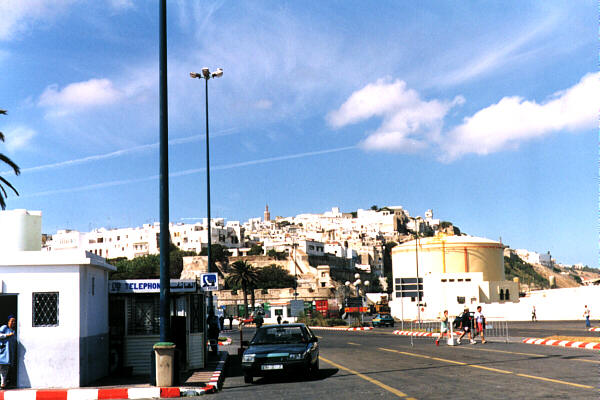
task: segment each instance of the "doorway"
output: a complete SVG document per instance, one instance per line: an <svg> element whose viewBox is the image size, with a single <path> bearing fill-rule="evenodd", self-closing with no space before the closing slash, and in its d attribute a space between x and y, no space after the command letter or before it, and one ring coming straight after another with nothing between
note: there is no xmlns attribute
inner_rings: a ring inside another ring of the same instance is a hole
<svg viewBox="0 0 600 400"><path fill-rule="evenodd" d="M18 314L17 316L18 295L10 294L0 294L0 326L6 325L8 322L8 316L13 315L17 320L17 328L15 328L16 335L18 341ZM18 363L16 363L14 368L10 368L8 378L10 386L17 387ZM17 346L15 354L18 361L19 355L19 351Z"/></svg>

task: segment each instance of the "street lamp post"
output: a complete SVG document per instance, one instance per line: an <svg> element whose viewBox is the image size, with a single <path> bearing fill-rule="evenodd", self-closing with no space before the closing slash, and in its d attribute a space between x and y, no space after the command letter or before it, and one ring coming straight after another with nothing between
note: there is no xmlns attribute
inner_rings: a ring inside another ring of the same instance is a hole
<svg viewBox="0 0 600 400"><path fill-rule="evenodd" d="M202 68L201 73L192 72L189 74L192 79L196 78L205 80L205 107L206 129L206 174L207 196L207 226L208 230L207 239L207 269L209 273L212 272L211 247L211 235L212 231L211 227L210 190L210 169L209 146L209 129L208 106L208 80L211 78L217 78L223 76L223 71L220 67L214 72L211 73L208 68ZM208 304L209 314L213 309L213 297L211 291L208 300Z"/></svg>

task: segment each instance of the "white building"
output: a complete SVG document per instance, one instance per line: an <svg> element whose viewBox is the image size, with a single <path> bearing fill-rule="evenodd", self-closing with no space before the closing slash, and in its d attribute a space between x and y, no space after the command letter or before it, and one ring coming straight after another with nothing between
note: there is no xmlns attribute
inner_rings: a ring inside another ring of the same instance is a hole
<svg viewBox="0 0 600 400"><path fill-rule="evenodd" d="M505 280L503 256L504 244L487 239L465 236L451 236L439 235L434 237L404 243L392 249L392 263L394 282L394 291L390 305L393 315L398 318L410 319L417 317L417 304L421 307L421 317L435 319L441 311L447 309L451 315L456 315L465 307L473 308L480 304L519 302L519 283ZM419 304L417 290L417 278L421 280L422 300Z"/></svg>
<svg viewBox="0 0 600 400"><path fill-rule="evenodd" d="M81 249L106 258L124 257L131 259L139 256L159 254L160 223L145 224L141 227L132 228L106 229L102 228L86 233L70 230L59 230L45 246L44 251L59 251L71 249ZM208 244L208 232L206 218L202 223L190 224L170 224L169 229L172 243L182 250L200 252ZM222 218L211 219L211 244L219 244L231 248L241 248L245 229L236 221L229 221L226 225Z"/></svg>
<svg viewBox="0 0 600 400"><path fill-rule="evenodd" d="M41 212L27 212L23 210L0 211L0 238L8 232L26 232L22 237L24 241L14 242L11 248L4 243L0 255L0 317L4 321L9 313L17 316L17 387L47 388L59 386L64 387L77 387L98 379L108 374L109 331L108 326L108 273L116 269L102 258L81 250L66 250L62 252L50 253L39 251L41 247ZM8 225L6 215L17 213L21 216Z"/></svg>

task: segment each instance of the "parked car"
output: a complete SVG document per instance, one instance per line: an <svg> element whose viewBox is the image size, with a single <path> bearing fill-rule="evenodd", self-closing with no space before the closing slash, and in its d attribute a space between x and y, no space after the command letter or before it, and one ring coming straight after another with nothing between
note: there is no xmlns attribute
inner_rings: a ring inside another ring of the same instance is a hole
<svg viewBox="0 0 600 400"><path fill-rule="evenodd" d="M270 325L258 328L253 339L249 342L241 343L245 346L249 346L244 352L242 358L242 367L245 383L252 383L255 376L263 376L280 373L300 372L308 376L317 374L319 367L319 352L318 339L305 324L282 324L280 325Z"/></svg>
<svg viewBox="0 0 600 400"><path fill-rule="evenodd" d="M372 322L372 326L375 327L387 326L394 327L395 322L393 318L390 314L378 314L373 318Z"/></svg>

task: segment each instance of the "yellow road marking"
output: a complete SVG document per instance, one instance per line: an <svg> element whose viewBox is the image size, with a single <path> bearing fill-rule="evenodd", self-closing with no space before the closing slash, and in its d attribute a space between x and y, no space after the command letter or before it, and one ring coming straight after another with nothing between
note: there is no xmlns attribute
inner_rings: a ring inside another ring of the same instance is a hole
<svg viewBox="0 0 600 400"><path fill-rule="evenodd" d="M594 389L594 387L592 386L584 385L568 382L543 377L528 375L527 374L515 373L518 376L541 380L551 382L564 384L577 387L583 388Z"/></svg>
<svg viewBox="0 0 600 400"><path fill-rule="evenodd" d="M321 356L319 358L323 361L341 370L348 372L357 376L365 380L386 390L394 394L399 397L405 397L409 400L416 400L413 398L408 398L407 395L399 390L389 386L379 381L358 372L345 367L327 359Z"/></svg>
<svg viewBox="0 0 600 400"><path fill-rule="evenodd" d="M523 377L551 382L582 388L591 389L595 388L592 386L579 384L565 381L542 377L518 373L513 371L503 370L487 367L479 365L475 365L434 357L427 356L420 354L413 353L400 351L392 349L378 348L379 350L401 354L415 357L426 358L443 362L462 365L474 368L482 369L494 372L506 374L512 374Z"/></svg>
<svg viewBox="0 0 600 400"><path fill-rule="evenodd" d="M347 344L351 345L360 346L362 345L352 342L347 342Z"/></svg>

